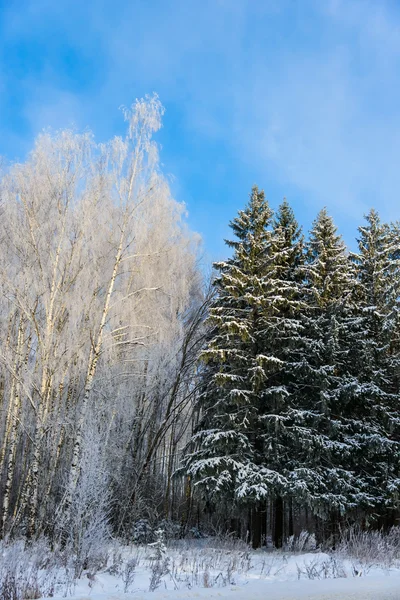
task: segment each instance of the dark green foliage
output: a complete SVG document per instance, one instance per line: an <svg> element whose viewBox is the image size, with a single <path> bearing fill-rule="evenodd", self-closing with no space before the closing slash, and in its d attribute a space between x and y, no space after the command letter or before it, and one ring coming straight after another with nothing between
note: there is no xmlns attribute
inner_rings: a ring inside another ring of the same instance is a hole
<svg viewBox="0 0 400 600"><path fill-rule="evenodd" d="M302 312L303 332L303 356L298 372L298 390L296 399L298 426L295 432L298 445L296 460L298 467L293 467L292 476L297 483L298 491L297 498L301 498L320 516L326 517L332 512L343 514L369 498L365 485L354 469L355 431L354 417L350 391L358 384L349 372L349 360L353 338L352 333L355 321L352 294L354 283L354 271L348 257L345 246L335 227L332 219L324 209L319 214L313 225L306 248L306 261L304 270L305 286L305 308Z"/></svg>
<svg viewBox="0 0 400 600"><path fill-rule="evenodd" d="M284 202L272 226L272 212L261 191L254 187L248 207L230 224L239 241L228 242L234 249L234 256L229 261L215 265L220 274L215 283L218 293L210 312L210 321L213 327L210 341L202 356L207 365L205 372L205 389L201 399L202 417L193 441L196 450L185 459L188 470L208 495L229 497L237 503L257 503L273 495L288 494L288 472L290 431L286 426L291 395L291 362L298 362L300 331L301 327L298 317L301 301L301 285L299 271L302 261L302 237L290 207Z"/></svg>
<svg viewBox="0 0 400 600"><path fill-rule="evenodd" d="M199 404L200 418L185 459L185 468L208 500L217 505L253 506L253 520L257 521L266 501L273 501L282 510L282 499L288 505L308 507L314 515L332 523L361 514L370 519L396 509L399 491L400 421L398 409L400 368L399 351L400 247L399 226L382 225L374 210L367 216L367 226L360 228L359 254L350 256L332 220L325 209L318 214L306 243L289 204L285 200L274 217L262 191L254 187L248 206L230 223L236 239L227 243L233 250L233 258L216 264L216 296L209 315L210 337L202 355L203 369L203 389Z"/></svg>
<svg viewBox="0 0 400 600"><path fill-rule="evenodd" d="M357 321L357 340L353 347L352 362L353 373L357 375L359 383L353 397L353 402L364 427L359 431L357 461L362 469L362 474L372 495L377 514L385 513L385 507L394 507L398 501L400 486L399 472L400 468L400 444L399 387L400 361L398 340L399 332L399 301L400 297L399 258L399 248L400 240L397 227L381 223L379 216L373 209L366 217L366 224L359 228L358 253L351 255L356 269L355 297Z"/></svg>

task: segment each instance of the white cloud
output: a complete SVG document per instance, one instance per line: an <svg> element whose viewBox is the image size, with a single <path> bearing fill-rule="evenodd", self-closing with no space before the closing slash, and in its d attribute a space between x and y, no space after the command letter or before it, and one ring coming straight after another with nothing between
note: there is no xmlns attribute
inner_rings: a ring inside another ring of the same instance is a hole
<svg viewBox="0 0 400 600"><path fill-rule="evenodd" d="M274 165L275 173L281 181L296 186L317 205L326 204L343 216L359 218L374 203L386 218L396 218L398 214L396 192L400 187L400 170L398 166L400 151L400 114L398 110L400 95L398 58L400 54L399 17L380 7L363 20L362 15L369 10L363 2L332 2L329 13L322 16L328 39L319 49L298 47L298 52L279 55L279 69L268 70L264 57L260 56L252 73L253 88L246 97L238 87L237 94L240 108L235 121L236 138L246 145L245 155L248 159Z"/></svg>
<svg viewBox="0 0 400 600"><path fill-rule="evenodd" d="M27 21L20 14L10 29L14 35L39 22L45 11L51 20L64 19L72 40L93 44L96 39L106 58L96 98L57 87L51 80L51 72L41 81L28 81L25 114L36 130L47 125L57 127L76 122L78 126L111 129L118 117L117 106L147 92L158 91L163 102L179 110L180 124L203 141L204 152L208 142L221 145L222 154L226 146L248 168L261 173L266 166L280 184L290 186L316 207L326 204L344 217L357 218L372 204L378 205L385 217L394 218L397 212L396 190L400 187L400 171L397 164L400 151L400 84L400 13L395 3L366 0L309 0L296 8L292 2L206 0L198 5L177 0L167 4L159 1L153 14L146 3L117 3L114 11L99 1L99 10L86 14L87 23L77 23L85 12L76 1L70 14L62 16L57 3L40 0L41 10L31 12ZM110 121L105 119L108 110L113 111ZM260 180L260 185L268 186L269 182Z"/></svg>

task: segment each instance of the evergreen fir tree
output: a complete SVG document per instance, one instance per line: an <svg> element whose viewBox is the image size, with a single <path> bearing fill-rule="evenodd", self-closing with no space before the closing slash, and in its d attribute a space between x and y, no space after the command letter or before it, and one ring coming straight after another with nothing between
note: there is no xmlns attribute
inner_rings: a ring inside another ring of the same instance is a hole
<svg viewBox="0 0 400 600"><path fill-rule="evenodd" d="M287 465L292 448L286 424L291 396L288 365L292 350L292 338L300 340L298 314L300 298L299 267L302 255L302 237L292 211L286 202L282 205L271 230L272 213L262 193L254 187L248 207L230 224L238 240L227 243L234 249L233 259L215 266L221 272L216 281L218 293L214 304L210 311L210 321L213 326L210 342L203 354L203 360L207 361L205 390L201 398L202 417L193 441L196 450L186 458L187 470L208 494L219 500L226 497L240 505L253 506L253 543L256 547L260 542L260 514L265 507L265 499L275 497L278 501L289 493ZM277 531L278 543L283 532Z"/></svg>
<svg viewBox="0 0 400 600"><path fill-rule="evenodd" d="M352 299L352 290L354 283L354 273L343 242L337 231L332 219L324 209L319 214L313 225L307 245L305 272L305 301L307 306L303 313L303 357L298 366L298 389L293 432L297 445L296 457L291 462L293 493L297 499L306 502L317 516L331 520L335 528L340 515L356 507L366 492L365 485L357 478L354 468L354 427L352 411L349 405L352 398L351 394L357 383L349 371L349 361L355 323Z"/></svg>
<svg viewBox="0 0 400 600"><path fill-rule="evenodd" d="M221 502L224 498L234 503L241 494L240 490L248 483L252 487L254 497L259 500L267 491L261 487L264 479L275 475L264 470L258 459L255 446L260 399L260 387L265 377L264 358L262 352L262 336L263 328L261 310L264 303L264 291L263 276L271 243L271 233L268 229L272 218L272 213L263 192L254 187L248 205L230 224L238 240L226 242L234 251L232 259L214 265L219 274L215 281L217 295L210 312L209 322L212 328L209 342L201 357L206 364L204 376L204 390L200 399L201 418L193 440L194 452L186 457L186 467L209 500Z"/></svg>
<svg viewBox="0 0 400 600"><path fill-rule="evenodd" d="M399 251L399 239L397 227L381 223L378 213L372 209L366 217L367 224L359 228L358 253L352 255L357 271L357 284L355 292L357 302L358 338L352 357L352 365L360 383L356 390L353 403L358 409L363 426L358 436L358 447L357 460L361 473L369 488L372 498L366 510L380 515L382 525L393 524L400 488L400 444L399 389L400 357L399 352L399 300L400 296Z"/></svg>
<svg viewBox="0 0 400 600"><path fill-rule="evenodd" d="M273 234L267 274L264 313L265 329L263 339L263 346L280 361L280 368L271 373L267 380L263 391L264 399L264 409L260 416L259 430L263 445L263 461L285 477L285 485L279 490L272 490L275 497L273 539L276 546L281 547L283 539L283 522L284 500L291 502L292 493L288 480L290 473L289 465L296 452L293 435L293 407L295 403L297 385L296 366L302 358L302 328L301 313L304 309L303 288L304 238L290 206L285 199L279 208L273 223ZM290 536L294 531L289 531Z"/></svg>

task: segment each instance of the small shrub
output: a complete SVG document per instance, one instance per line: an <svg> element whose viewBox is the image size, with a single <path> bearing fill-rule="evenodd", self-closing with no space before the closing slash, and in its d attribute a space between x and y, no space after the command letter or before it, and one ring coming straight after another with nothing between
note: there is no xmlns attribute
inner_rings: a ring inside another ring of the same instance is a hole
<svg viewBox="0 0 400 600"><path fill-rule="evenodd" d="M162 560L157 560L152 563L151 568L151 574L150 578L149 591L154 591L160 586L162 578L169 573L169 566L170 558L165 558Z"/></svg>
<svg viewBox="0 0 400 600"><path fill-rule="evenodd" d="M139 519L133 523L132 529L131 533L132 541L137 544L146 544L150 543L154 541L154 530L150 523L147 519Z"/></svg>
<svg viewBox="0 0 400 600"><path fill-rule="evenodd" d="M129 559L125 564L124 568L122 572L122 580L124 584L124 593L129 592L130 588L133 584L136 572L137 563L136 559Z"/></svg>

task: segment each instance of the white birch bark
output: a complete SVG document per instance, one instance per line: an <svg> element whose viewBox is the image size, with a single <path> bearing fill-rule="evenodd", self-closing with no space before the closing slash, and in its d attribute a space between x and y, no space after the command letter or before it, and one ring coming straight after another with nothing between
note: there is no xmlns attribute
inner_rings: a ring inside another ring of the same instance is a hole
<svg viewBox="0 0 400 600"><path fill-rule="evenodd" d="M18 378L21 366L21 357L23 341L23 320L20 318L17 337L17 342L15 364L14 368L17 378L12 380L10 399L11 414L7 456L8 460L5 485L3 495L1 533L3 538L6 532L7 521L9 514L10 497L14 476L14 472L16 451L18 427L18 421L21 403L21 395L20 384Z"/></svg>

